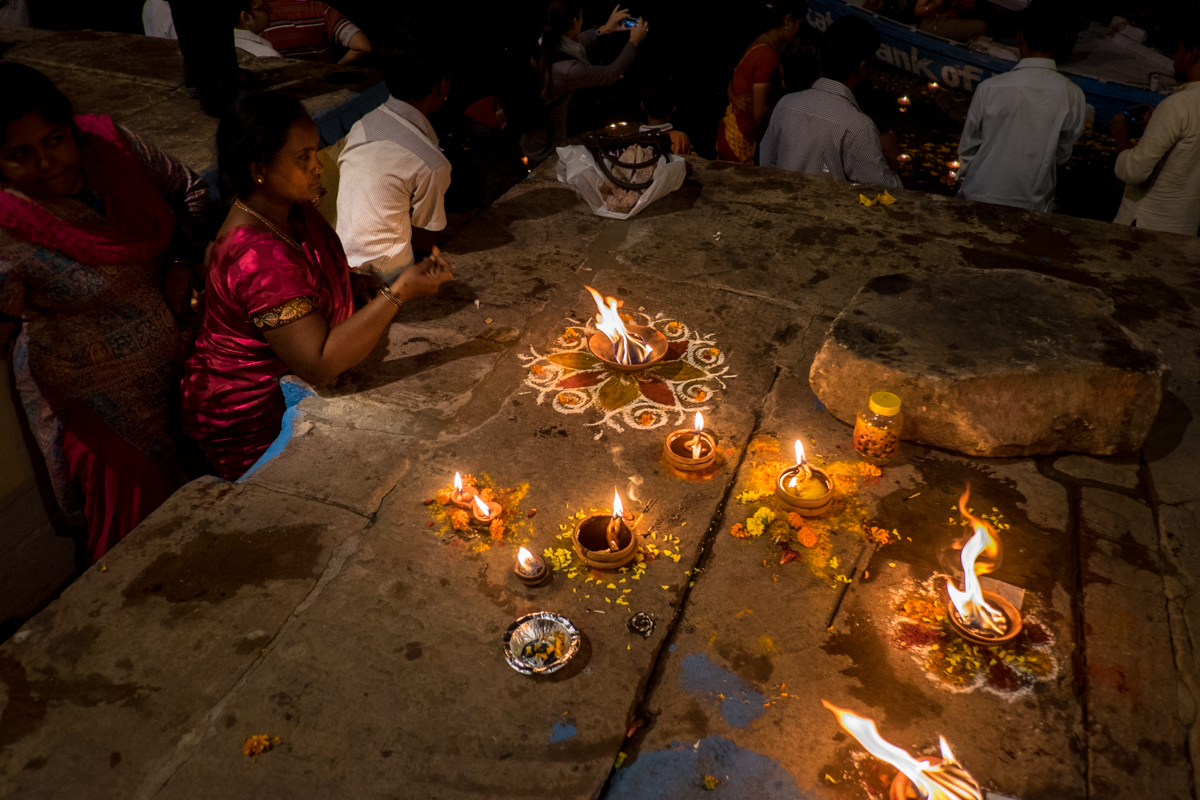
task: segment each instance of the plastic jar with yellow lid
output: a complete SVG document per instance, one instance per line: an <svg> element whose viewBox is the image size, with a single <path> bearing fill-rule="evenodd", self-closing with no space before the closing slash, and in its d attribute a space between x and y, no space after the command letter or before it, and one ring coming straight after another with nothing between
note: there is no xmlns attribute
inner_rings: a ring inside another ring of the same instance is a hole
<svg viewBox="0 0 1200 800"><path fill-rule="evenodd" d="M888 392L876 392L870 396L867 408L860 411L857 416L853 438L853 446L857 453L866 460L877 465L886 464L898 453L901 433L903 426L903 414L901 410L901 399L895 394Z"/></svg>

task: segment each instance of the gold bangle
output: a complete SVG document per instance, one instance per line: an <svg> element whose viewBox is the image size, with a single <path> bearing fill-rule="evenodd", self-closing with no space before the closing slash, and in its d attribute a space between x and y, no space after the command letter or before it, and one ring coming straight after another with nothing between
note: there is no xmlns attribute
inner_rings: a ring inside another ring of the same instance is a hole
<svg viewBox="0 0 1200 800"><path fill-rule="evenodd" d="M392 293L388 287L381 282L379 288L379 293L383 295L388 300L398 309L402 307L402 302Z"/></svg>

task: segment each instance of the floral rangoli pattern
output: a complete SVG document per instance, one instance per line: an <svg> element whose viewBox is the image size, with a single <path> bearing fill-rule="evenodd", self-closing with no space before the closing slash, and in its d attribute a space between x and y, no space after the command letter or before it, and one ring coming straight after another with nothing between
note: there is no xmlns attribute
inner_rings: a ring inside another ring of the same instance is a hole
<svg viewBox="0 0 1200 800"><path fill-rule="evenodd" d="M588 338L595 332L592 321L585 324L571 320L550 351L543 355L531 347L529 355L519 355L529 372L524 384L537 392L538 405L548 403L560 414L579 414L590 412L599 418L586 424L599 428L594 438L600 438L606 429L617 431L658 428L669 423L682 424L698 411L709 410L707 403L716 391L727 388L725 380L737 376L728 374L725 357L712 337L692 330L683 323L659 314L653 318L644 313L622 314L624 321L650 326L664 334L669 343L667 354L661 362L640 372L624 373L610 369L589 350Z"/></svg>

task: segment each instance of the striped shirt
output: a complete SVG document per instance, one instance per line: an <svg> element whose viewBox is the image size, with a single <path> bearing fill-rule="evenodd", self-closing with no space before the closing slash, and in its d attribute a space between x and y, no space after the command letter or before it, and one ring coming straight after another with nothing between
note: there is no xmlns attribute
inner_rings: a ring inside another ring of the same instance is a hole
<svg viewBox="0 0 1200 800"><path fill-rule="evenodd" d="M888 165L883 155L878 131L870 118L861 111L852 92L842 83L821 77L809 89L784 96L774 110L760 150L760 165L817 175L828 175L841 182L877 184L888 187L901 187L901 179Z"/></svg>
<svg viewBox="0 0 1200 800"><path fill-rule="evenodd" d="M281 55L291 58L327 62L333 62L331 50L334 43L349 48L350 40L361 30L338 11L325 3L308 0L269 0L266 4L270 14L271 23L261 34Z"/></svg>
<svg viewBox="0 0 1200 800"><path fill-rule="evenodd" d="M385 104L366 115L352 127L338 161L340 176L337 203L337 230L352 268L371 264L385 281L390 282L415 261L411 244L413 226L437 232L445 227L444 195L450 184L451 165L438 146L437 136L427 118L412 106L390 96Z"/></svg>

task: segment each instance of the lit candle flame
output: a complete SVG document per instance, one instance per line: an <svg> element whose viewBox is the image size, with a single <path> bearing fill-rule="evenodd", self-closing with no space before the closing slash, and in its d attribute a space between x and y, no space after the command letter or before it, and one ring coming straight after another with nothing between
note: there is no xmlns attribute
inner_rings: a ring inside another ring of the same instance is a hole
<svg viewBox="0 0 1200 800"><path fill-rule="evenodd" d="M915 759L904 750L881 738L873 721L856 715L822 699L822 704L836 716L840 725L858 741L873 756L897 768L914 784L920 797L926 800L981 800L981 793L978 784L957 762L945 738L939 736L939 743L944 763L933 766L929 761Z"/></svg>
<svg viewBox="0 0 1200 800"><path fill-rule="evenodd" d="M698 411L695 416L694 421L694 433L700 433L704 428L705 421L702 413Z"/></svg>
<svg viewBox="0 0 1200 800"><path fill-rule="evenodd" d="M454 486L456 495L462 495L463 485L461 475L459 472L456 472L454 478Z"/></svg>
<svg viewBox="0 0 1200 800"><path fill-rule="evenodd" d="M521 546L518 552L518 562L523 572L529 573L534 571L536 564L534 555L525 547Z"/></svg>
<svg viewBox="0 0 1200 800"><path fill-rule="evenodd" d="M927 85L931 89L937 89L940 85L936 82L932 82Z"/></svg>
<svg viewBox="0 0 1200 800"><path fill-rule="evenodd" d="M477 494L473 499L475 504L481 515L487 517L492 513L487 503Z"/></svg>
<svg viewBox="0 0 1200 800"><path fill-rule="evenodd" d="M797 465L803 467L808 463L805 455L805 450L801 441L797 439L794 444Z"/></svg>
<svg viewBox="0 0 1200 800"><path fill-rule="evenodd" d="M984 598L976 569L976 559L987 548L990 537L985 526L976 523L975 533L963 548L961 556L961 564L964 571L964 588L961 592L951 582L947 582L947 591L951 601L968 627L992 632L1002 636L1007 630L1007 622L1004 614L987 603Z"/></svg>
<svg viewBox="0 0 1200 800"><path fill-rule="evenodd" d="M620 315L616 299L604 296L591 287L585 286L595 302L598 309L597 320L597 329L604 333L612 341L614 360L623 365L634 365L644 363L652 351L652 347L646 344L642 338L628 332Z"/></svg>
<svg viewBox="0 0 1200 800"><path fill-rule="evenodd" d="M806 481L811 475L811 470L808 466L804 448L801 441L797 439L794 444L796 459L796 464L800 468L795 476L793 476L787 485L788 488L797 488L801 474Z"/></svg>
<svg viewBox="0 0 1200 800"><path fill-rule="evenodd" d="M624 511L619 494L615 489L614 491L614 495L612 517L615 519L619 519L623 517Z"/></svg>

